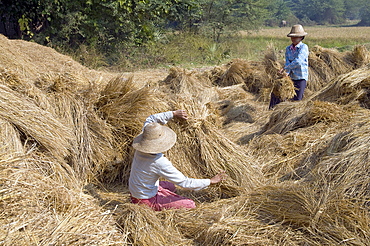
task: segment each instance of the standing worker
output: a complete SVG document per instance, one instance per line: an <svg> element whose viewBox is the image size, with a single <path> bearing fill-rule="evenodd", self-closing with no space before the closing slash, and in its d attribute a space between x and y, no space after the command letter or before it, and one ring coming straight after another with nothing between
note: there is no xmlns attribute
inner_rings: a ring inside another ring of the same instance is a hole
<svg viewBox="0 0 370 246"><path fill-rule="evenodd" d="M293 80L296 94L293 98L294 101L302 100L305 88L306 88L308 77L308 62L309 50L307 45L302 42L307 34L303 29L302 25L293 25L290 32L287 36L291 38L292 44L286 47L285 56L285 67L278 72L284 76L289 76ZM271 97L269 109L271 109L280 102L280 99L272 94Z"/></svg>
<svg viewBox="0 0 370 246"><path fill-rule="evenodd" d="M211 184L215 184L223 180L228 176L223 171L210 179L198 179L188 178L175 168L169 160L161 153L168 150L176 143L176 133L168 127L163 125L174 117L185 120L187 120L187 113L183 110L176 110L155 114L148 117L144 123L143 132L136 137L133 142L133 147L135 151L130 173L129 182L129 188L131 195L131 202L148 206L156 211L160 211L164 209L178 208L186 208L188 209L195 208L195 204L193 200L180 196L175 193L175 184L186 189L199 190L206 188ZM159 178L164 178L170 181L159 181Z"/></svg>

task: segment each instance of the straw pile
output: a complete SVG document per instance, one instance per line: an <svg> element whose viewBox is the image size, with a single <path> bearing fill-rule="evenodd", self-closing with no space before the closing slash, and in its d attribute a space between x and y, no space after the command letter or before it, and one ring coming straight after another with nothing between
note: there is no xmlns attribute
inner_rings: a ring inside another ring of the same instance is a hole
<svg viewBox="0 0 370 246"><path fill-rule="evenodd" d="M268 50L263 62L250 62L239 59L207 71L172 68L163 80L136 83L133 77L91 71L48 48L21 41L11 41L0 36L0 45L4 52L0 56L0 134L2 138L0 156L0 245L97 245L162 245L368 245L370 235L368 206L369 196L369 123L369 71L367 51L359 47L348 53L342 53L317 47L312 49L311 66L316 80L310 85L317 93L299 102L286 101L278 105L274 111L269 111L263 95L264 90L271 92L281 64L274 50ZM177 133L178 142L165 154L184 175L195 178L210 178L223 169L229 176L228 180L198 192L179 189L178 193L196 200L197 208L193 210L175 210L158 212L130 203L127 182L133 150L131 146L132 140L141 130L144 119L151 114L180 108L187 110L189 117L188 121L172 120L168 125ZM286 99L292 96L279 92L281 97Z"/></svg>
<svg viewBox="0 0 370 246"><path fill-rule="evenodd" d="M353 64L356 69L362 67L360 66L366 65L370 63L370 55L365 45L356 45L353 50L352 52L348 52L346 55L346 60L347 58L348 63Z"/></svg>
<svg viewBox="0 0 370 246"><path fill-rule="evenodd" d="M276 222L283 222L293 227L300 227L304 232L305 241L311 245L329 245L342 244L347 242L351 245L367 245L369 239L369 219L367 202L370 194L368 189L369 179L369 159L368 151L369 139L369 125L366 120L345 128L346 132L341 132L329 138L327 143L317 150L312 152L300 165L295 171L297 181L293 182L286 181L278 185L264 187L254 194L252 200L254 204L259 206L259 212L262 217L268 217Z"/></svg>
<svg viewBox="0 0 370 246"><path fill-rule="evenodd" d="M278 79L276 79L273 83L273 85L272 92L275 96L279 98L283 101L290 99L292 99L296 94L294 84L290 77L286 76L283 77Z"/></svg>
<svg viewBox="0 0 370 246"><path fill-rule="evenodd" d="M366 108L370 107L369 95L370 81L370 70L369 72L370 65L362 67L342 76L340 76L329 84L314 98L320 100L325 100L331 102L335 102L341 104L359 103L361 105Z"/></svg>
<svg viewBox="0 0 370 246"><path fill-rule="evenodd" d="M197 209L192 211L165 211L160 214L171 226L177 228L186 238L193 238L196 245L289 245L298 245L303 242L301 232L278 224L268 224L256 217L256 213L257 207L251 206L249 197L243 196L216 201L211 204L204 204Z"/></svg>
<svg viewBox="0 0 370 246"><path fill-rule="evenodd" d="M249 191L263 180L262 176L259 172L255 162L234 143L221 134L217 129L217 119L210 109L203 103L189 100L182 104L184 109L194 117L181 124L170 124L171 128L177 133L178 137L177 144L169 151L168 156L184 174L190 177L201 178L210 178L217 174L220 170L225 170L230 177L227 181L222 183L220 187L216 187L217 192L211 188L206 190L204 196L211 196L212 199L222 197L230 197L238 195L243 191ZM200 154L194 155L194 152ZM243 173L239 172L243 169ZM183 156L187 158L180 158Z"/></svg>
<svg viewBox="0 0 370 246"><path fill-rule="evenodd" d="M340 75L347 73L351 71L369 63L369 53L365 46L358 45L354 47L353 51L350 51L345 53L341 53L334 49L327 49L316 45L310 49L309 60L309 79L308 88L313 91L317 91L326 86L328 82Z"/></svg>
<svg viewBox="0 0 370 246"><path fill-rule="evenodd" d="M1 58L0 86L1 92L0 109L2 144L0 158L0 232L0 241L2 245L62 244L75 245L85 245L98 241L104 244L119 244L126 240L116 226L111 214L97 205L94 199L82 193L82 185L90 179L95 180L100 165L111 158L112 147L109 140L110 133L104 132L105 126L93 111L92 103L86 103L94 96L89 85L90 81L79 75L78 66L71 68L75 73L51 73L52 67L45 73L41 72L42 68L55 64L45 59L48 55L37 50L38 57L24 57L40 46L22 41L6 41L0 43L4 49ZM55 57L55 61L61 62L64 57L49 49L40 49ZM59 63L55 71L61 68ZM29 50L21 48L30 46ZM85 67L82 71L87 71Z"/></svg>
<svg viewBox="0 0 370 246"><path fill-rule="evenodd" d="M95 105L98 115L109 124L112 128L111 132L114 137L114 146L119 154L117 157L110 162L106 162L104 169L101 170L99 177L106 182L113 182L119 179L126 182L128 179L130 164L132 159L133 151L131 147L132 139L139 134L142 128L142 124L149 115L155 113L163 104L154 95L149 87L137 88L132 77L125 79L119 75L108 82L101 92L99 99Z"/></svg>
<svg viewBox="0 0 370 246"><path fill-rule="evenodd" d="M178 74L182 81L180 86L177 79L173 75L171 80L166 79L163 83L159 84L158 90L164 93L170 89L176 93L172 94L158 94L168 102L169 108L176 109L184 109L188 112L189 120L185 122L170 122L169 125L177 134L177 143L167 154L169 158L179 170L189 177L200 178L210 178L217 174L220 170L225 170L230 177L228 181L224 182L220 187L211 188L204 191L193 194L197 200L213 200L222 197L230 197L235 196L250 189L262 181L262 177L256 165L249 156L242 151L239 147L220 133L219 130L223 126L215 102L219 95L215 89L210 87L207 80L196 80L198 74L192 73L190 77L188 71L184 71ZM187 84L197 84L197 87L185 90ZM178 87L183 88L180 96L179 91ZM244 174L239 172L244 169Z"/></svg>
<svg viewBox="0 0 370 246"><path fill-rule="evenodd" d="M342 193L336 189L334 184L327 183L324 185L321 183L290 183L262 188L252 196L252 201L254 205L258 206L260 216L264 218L268 218L275 223L282 223L293 229L299 229L302 234L302 241L308 245L336 245L340 244L355 245L367 245L369 238L369 217L366 211L361 204L344 197Z"/></svg>
<svg viewBox="0 0 370 246"><path fill-rule="evenodd" d="M244 84L245 90L252 93L257 94L261 93L262 88L269 87L270 83L268 78L265 73L263 64L258 62L250 62L243 59L235 59L227 64L221 67L216 67L205 73L205 76L209 77L213 84L218 86L225 87L240 84Z"/></svg>
<svg viewBox="0 0 370 246"><path fill-rule="evenodd" d="M184 69L176 67L172 67L169 72L169 74L161 83L161 84L167 85L170 93L181 94L185 93L196 94L206 89L211 87L211 82L208 78L204 76L200 76L196 71L191 71Z"/></svg>
<svg viewBox="0 0 370 246"><path fill-rule="evenodd" d="M223 87L228 86L244 83L246 77L252 72L249 64L246 60L240 59L236 59L231 61L231 62L227 64L228 68L227 69L221 76L216 84Z"/></svg>
<svg viewBox="0 0 370 246"><path fill-rule="evenodd" d="M62 159L67 156L70 148L70 141L72 137L70 133L71 129L53 116L47 111L43 110L35 105L32 101L19 95L4 85L0 85L0 117L15 125L25 136L30 138L40 144L40 147L45 148L53 154L53 155Z"/></svg>
<svg viewBox="0 0 370 246"><path fill-rule="evenodd" d="M251 112L255 112L256 110L255 108L256 106L250 103L250 99L254 97L248 93L243 89L243 85L236 85L227 87L217 88L218 98L219 100L215 102L219 113L223 118L222 121L222 125L226 125L232 122L247 122L251 123L254 122L253 116L252 116Z"/></svg>
<svg viewBox="0 0 370 246"><path fill-rule="evenodd" d="M164 245L192 245L190 240L183 238L181 234L166 220L162 220L154 211L144 207L131 204L121 204L115 212L117 215L117 222L122 228L124 234L127 235L127 240L124 244L141 245L155 245L159 246Z"/></svg>
<svg viewBox="0 0 370 246"><path fill-rule="evenodd" d="M358 106L354 105L339 105L334 103L318 101L310 101L307 103L302 102L289 105L281 105L276 111L272 113L269 120L259 132L255 134L253 139L248 142L248 150L254 156L269 156L268 160L265 159L262 169L265 176L272 178L283 179L300 176L310 170L301 163L307 158L313 158L309 155L314 151L318 151L328 144L330 137L334 136L341 129L346 129L353 124L360 122L369 117L369 112Z"/></svg>
<svg viewBox="0 0 370 246"><path fill-rule="evenodd" d="M54 49L37 44L33 42L25 42L21 40L10 40L1 34L0 35L0 48L2 51L0 55L0 61L1 65L8 69L14 70L23 81L34 81L38 78L40 74L49 73L66 73L77 74L82 77L92 80L101 80L103 75L106 78L111 78L112 74L88 69L75 61L70 57L61 54L55 51Z"/></svg>
<svg viewBox="0 0 370 246"><path fill-rule="evenodd" d="M10 158L5 159L5 155L1 155L0 180L1 185L0 196L0 241L2 245L32 245L36 244L43 245L49 244L58 245L64 244L73 245L87 245L98 241L103 244L107 245L117 243L124 243L124 237L117 229L111 215L95 204L94 200L90 197L81 193L80 191L68 188L61 183L54 180L52 175L49 177L40 173L36 164L37 160L30 159ZM26 162L28 167L20 166L20 162ZM69 177L64 173L65 178Z"/></svg>
<svg viewBox="0 0 370 246"><path fill-rule="evenodd" d="M338 124L342 122L344 123L350 120L353 114L353 110L357 110L357 108L350 106L341 106L337 104L328 102L316 101L311 101L307 102L296 102L292 104L286 106L272 113L270 117L269 122L264 126L263 131L268 134L271 133L285 134L300 128L303 128L313 126L319 123L326 123L324 124L334 123Z"/></svg>

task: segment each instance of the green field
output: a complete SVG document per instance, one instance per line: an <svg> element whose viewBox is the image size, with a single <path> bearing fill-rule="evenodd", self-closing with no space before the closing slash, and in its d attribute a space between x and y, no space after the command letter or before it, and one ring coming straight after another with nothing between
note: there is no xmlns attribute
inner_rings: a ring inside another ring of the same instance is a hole
<svg viewBox="0 0 370 246"><path fill-rule="evenodd" d="M267 47L273 47L278 50L283 50L286 46L290 44L290 39L286 36L290 30L289 26L284 28L274 28L262 29L257 32L250 33L244 32L224 34L221 38L220 42L215 42L211 39L200 35L182 34L173 34L163 35L156 44L145 49L145 52L138 50L133 57L127 58L131 61L127 64L135 64L134 68L138 66L142 68L164 67L168 66L179 65L186 67L197 67L218 65L227 62L231 59L236 58L241 58L249 60L258 60L262 58ZM364 44L370 47L370 27L338 27L316 26L309 26L304 28L308 34L304 42L311 47L318 45L327 48L336 48L340 51L351 50L354 45ZM124 68L129 69L129 66Z"/></svg>

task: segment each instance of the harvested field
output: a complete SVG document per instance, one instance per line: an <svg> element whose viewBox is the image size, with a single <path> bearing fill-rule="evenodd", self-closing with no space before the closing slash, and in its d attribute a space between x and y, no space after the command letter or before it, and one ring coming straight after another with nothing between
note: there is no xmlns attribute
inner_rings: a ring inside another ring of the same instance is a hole
<svg viewBox="0 0 370 246"><path fill-rule="evenodd" d="M302 101L290 102L294 92L291 81L277 77L282 62L273 47L269 47L262 61L233 60L226 64L210 68L188 70L176 66L168 70L146 71L117 74L91 70L49 48L19 40L9 40L0 35L0 115L0 245L223 245L368 245L370 240L369 186L370 156L368 152L370 143L370 76L369 51L363 46L356 46L353 51L343 53L317 46L311 48L309 90ZM190 118L186 121L174 120L167 125L177 133L178 139L174 147L165 153L175 166L187 176L197 178L210 178L222 169L230 176L226 181L198 192L179 189L178 194L193 198L198 208L191 210L170 210L158 212L130 203L127 184L133 152L131 145L133 137L140 133L143 121L151 114L180 108L186 110ZM285 101L268 111L268 103L271 92Z"/></svg>

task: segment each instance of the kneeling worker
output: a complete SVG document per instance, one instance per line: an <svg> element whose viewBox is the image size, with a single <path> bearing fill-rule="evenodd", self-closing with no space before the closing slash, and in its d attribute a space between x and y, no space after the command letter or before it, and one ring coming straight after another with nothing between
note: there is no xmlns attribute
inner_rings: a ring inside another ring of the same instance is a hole
<svg viewBox="0 0 370 246"><path fill-rule="evenodd" d="M131 202L146 205L155 210L160 211L164 209L195 208L195 203L193 200L180 196L175 193L175 184L185 189L200 190L225 179L227 176L224 171L209 179L196 179L187 177L174 167L170 161L161 153L168 150L176 143L176 133L168 127L163 125L174 117L187 120L187 113L183 110L176 110L155 114L148 117L145 122L142 133L137 136L133 142L133 147L135 151L130 173L129 184L129 188L131 195ZM170 181L158 181L161 177Z"/></svg>

